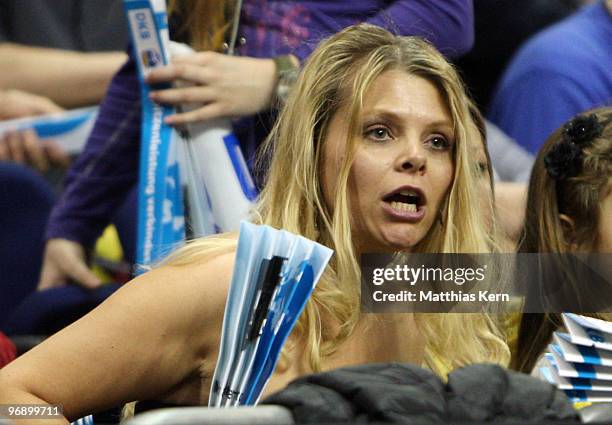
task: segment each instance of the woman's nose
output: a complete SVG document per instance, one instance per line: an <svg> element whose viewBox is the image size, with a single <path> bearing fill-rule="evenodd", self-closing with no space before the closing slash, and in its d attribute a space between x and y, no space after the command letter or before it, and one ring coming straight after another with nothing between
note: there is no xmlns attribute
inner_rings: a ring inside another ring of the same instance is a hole
<svg viewBox="0 0 612 425"><path fill-rule="evenodd" d="M424 172L426 167L426 157L419 147L419 143L414 142L412 143L407 143L398 156L396 164L396 168L400 171Z"/></svg>

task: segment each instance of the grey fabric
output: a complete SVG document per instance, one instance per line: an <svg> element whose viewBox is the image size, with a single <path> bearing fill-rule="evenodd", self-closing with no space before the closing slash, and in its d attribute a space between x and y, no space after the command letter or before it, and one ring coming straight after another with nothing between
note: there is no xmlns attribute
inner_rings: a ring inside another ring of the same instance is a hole
<svg viewBox="0 0 612 425"><path fill-rule="evenodd" d="M294 423L290 411L283 407L279 406L263 406L257 407L217 408L196 407L163 409L147 412L136 416L131 420L126 423L126 425L293 425Z"/></svg>
<svg viewBox="0 0 612 425"><path fill-rule="evenodd" d="M447 385L431 372L414 365L406 364L371 364L345 368L323 373L306 376L293 381L286 389L269 397L263 402L284 406L292 411L296 424L327 423L351 423L360 424L383 423L400 423L423 424L490 422L500 423L543 422L579 423L578 416L568 398L549 383L490 364L474 365L451 372Z"/></svg>
<svg viewBox="0 0 612 425"><path fill-rule="evenodd" d="M124 50L128 39L127 25L124 15L122 0L0 0L0 42L4 41L27 45L81 51L99 51Z"/></svg>
<svg viewBox="0 0 612 425"><path fill-rule="evenodd" d="M566 396L548 383L537 379L529 375L513 372L491 364L480 364L459 369L450 374L447 386L448 396L448 409L454 421L494 421L498 423L508 420L527 420L531 423L541 421L552 422L556 420L567 420L578 417L573 408L572 404Z"/></svg>
<svg viewBox="0 0 612 425"><path fill-rule="evenodd" d="M496 175L496 180L507 182L528 182L533 164L535 160L534 156L527 151L514 140L491 122L486 121L487 143L492 165Z"/></svg>

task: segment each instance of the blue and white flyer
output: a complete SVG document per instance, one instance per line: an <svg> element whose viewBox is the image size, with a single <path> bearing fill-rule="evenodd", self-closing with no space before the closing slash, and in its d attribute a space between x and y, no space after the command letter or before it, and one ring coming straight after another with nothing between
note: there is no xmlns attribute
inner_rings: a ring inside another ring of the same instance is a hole
<svg viewBox="0 0 612 425"><path fill-rule="evenodd" d="M224 407L256 404L277 363L283 344L294 326L330 259L333 251L326 247L303 237L269 227L242 222L241 226L233 276L228 295L224 317L218 360L210 393L209 406Z"/></svg>
<svg viewBox="0 0 612 425"><path fill-rule="evenodd" d="M564 333L555 332L553 338L556 346L558 347L563 359L569 362L580 363L586 363L595 365L612 366L612 351L603 350L587 346L573 344L569 335Z"/></svg>
<svg viewBox="0 0 612 425"><path fill-rule="evenodd" d="M552 345L551 345L547 354L553 361L559 375L563 377L572 378L580 378L612 381L612 367L608 366L593 365L586 363L571 363L564 360L558 348Z"/></svg>
<svg viewBox="0 0 612 425"><path fill-rule="evenodd" d="M564 324L568 331L571 341L575 344L587 346L592 346L599 349L608 350L612 350L612 323L599 319L568 313L562 314Z"/></svg>

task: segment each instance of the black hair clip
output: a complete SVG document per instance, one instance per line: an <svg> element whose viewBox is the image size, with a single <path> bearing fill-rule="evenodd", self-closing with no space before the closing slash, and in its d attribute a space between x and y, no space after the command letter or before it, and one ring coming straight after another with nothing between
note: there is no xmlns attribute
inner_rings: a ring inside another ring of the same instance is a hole
<svg viewBox="0 0 612 425"><path fill-rule="evenodd" d="M587 146L596 138L600 136L603 131L603 127L599 122L595 114L588 115L579 115L564 125L561 139L548 153L544 158L544 163L547 171L551 178L560 181L577 175L581 172L583 153L583 148Z"/></svg>
<svg viewBox="0 0 612 425"><path fill-rule="evenodd" d="M579 115L564 125L563 138L578 145L586 144L592 142L595 138L600 136L603 131L603 127L598 120L596 114L592 114L588 115Z"/></svg>
<svg viewBox="0 0 612 425"><path fill-rule="evenodd" d="M551 178L560 181L578 175L581 169L582 157L582 151L579 145L563 140L554 146L544 158L544 163L547 171Z"/></svg>

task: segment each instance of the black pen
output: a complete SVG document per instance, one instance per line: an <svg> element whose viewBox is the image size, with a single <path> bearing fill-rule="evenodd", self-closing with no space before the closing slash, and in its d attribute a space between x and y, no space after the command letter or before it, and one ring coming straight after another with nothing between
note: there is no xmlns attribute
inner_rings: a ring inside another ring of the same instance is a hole
<svg viewBox="0 0 612 425"><path fill-rule="evenodd" d="M272 258L263 260L261 266L256 288L256 294L254 299L253 308L246 335L245 343L254 341L261 333L275 290L281 280L281 270L286 258L279 256L273 256Z"/></svg>

